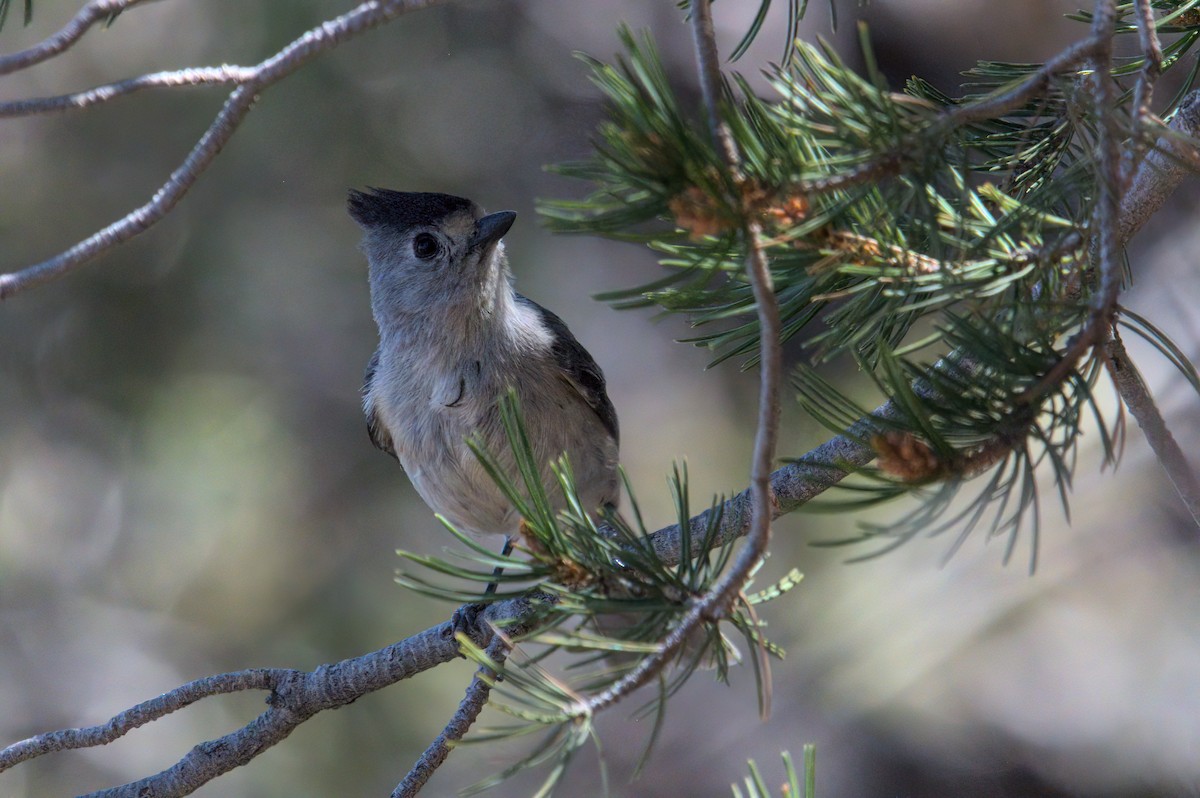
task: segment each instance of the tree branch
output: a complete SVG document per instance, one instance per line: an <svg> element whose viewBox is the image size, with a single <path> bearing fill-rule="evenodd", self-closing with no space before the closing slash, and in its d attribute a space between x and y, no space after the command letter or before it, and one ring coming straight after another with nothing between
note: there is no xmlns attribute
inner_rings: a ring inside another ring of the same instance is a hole
<svg viewBox="0 0 1200 798"><path fill-rule="evenodd" d="M162 798L187 795L209 781L249 761L290 734L299 725L320 711L342 707L365 695L452 660L460 654L453 621L445 622L380 650L305 672L287 669L255 669L208 677L185 685L122 712L100 726L47 733L14 744L0 751L0 772L32 758L57 751L94 747L113 741L129 731L209 696L247 690L269 690L268 709L247 725L219 739L199 744L169 769L138 781L92 794L106 798ZM502 628L506 636L518 637L530 631L539 618L539 608L552 598L541 593L491 603L465 631L474 644L494 652L495 628Z"/></svg>
<svg viewBox="0 0 1200 798"><path fill-rule="evenodd" d="M1200 169L1200 151L1195 140L1200 136L1200 90L1195 90L1185 97L1172 117L1166 132L1159 137L1152 150L1139 164L1135 177L1122 198L1120 213L1120 240L1127 243L1162 206L1188 174Z"/></svg>
<svg viewBox="0 0 1200 798"><path fill-rule="evenodd" d="M49 259L14 272L0 275L0 300L61 277L105 251L140 234L166 216L213 161L247 115L262 91L291 74L317 55L407 12L435 5L444 0L365 0L350 11L311 29L271 57L252 68L231 94L214 120L185 159L148 202L70 248ZM36 47L8 57L9 71L20 69L57 54L79 38L91 24L112 11L145 0L100 0L89 5L59 34ZM0 59L0 75L4 72L5 59Z"/></svg>
<svg viewBox="0 0 1200 798"><path fill-rule="evenodd" d="M1105 363L1124 404L1135 418L1178 496L1182 500L1194 523L1200 527L1200 484L1180 446L1167 426L1138 370L1130 358L1115 327L1105 346Z"/></svg>
<svg viewBox="0 0 1200 798"><path fill-rule="evenodd" d="M447 758L453 744L460 741L474 723L488 699L497 669L501 667L511 649L511 642L507 635L495 634L485 653L496 668L481 666L477 671L457 711L443 731L423 754L404 779L392 793L392 798L412 798L421 790L435 771Z"/></svg>
<svg viewBox="0 0 1200 798"><path fill-rule="evenodd" d="M151 73L69 94L0 102L0 118L10 118L45 113L81 110L148 88L164 88L242 84L254 78L257 70L253 67L223 65L216 67L201 67Z"/></svg>
<svg viewBox="0 0 1200 798"><path fill-rule="evenodd" d="M961 104L943 112L939 119L919 134L922 139L932 136L936 137L965 124L996 117L1017 109L1042 92L1054 77L1078 66L1096 54L1104 45L1093 36L1074 44L1048 60L1035 72L1012 88ZM892 175L899 171L910 148L908 143L917 144L906 139L904 144L885 154L842 174L797 182L796 189L804 194L811 195L833 192Z"/></svg>
<svg viewBox="0 0 1200 798"><path fill-rule="evenodd" d="M1162 72L1163 55L1154 20L1154 9L1150 0L1135 0L1134 11L1138 33L1139 45L1144 61L1134 88L1130 145L1124 153L1122 167L1122 186L1126 186L1132 178L1144 148L1141 144L1141 131L1147 119L1151 118L1154 85Z"/></svg>
<svg viewBox="0 0 1200 798"><path fill-rule="evenodd" d="M62 29L33 47L0 57L0 76L25 69L55 57L68 49L81 39L94 25L131 7L149 0L91 0Z"/></svg>
<svg viewBox="0 0 1200 798"><path fill-rule="evenodd" d="M767 261L760 239L760 228L745 208L740 193L732 199L741 212L743 239L748 251L746 269L753 290L760 326L760 382L758 418L751 468L751 483L746 496L748 542L719 580L694 604L653 654L642 659L634 669L606 690L579 703L574 712L586 716L611 706L661 672L699 624L724 616L767 550L775 510L771 474L779 422L779 392L781 365L780 318ZM738 155L720 114L721 79L709 0L692 0L690 9L695 52L703 99L711 129L735 191L740 189L740 165Z"/></svg>

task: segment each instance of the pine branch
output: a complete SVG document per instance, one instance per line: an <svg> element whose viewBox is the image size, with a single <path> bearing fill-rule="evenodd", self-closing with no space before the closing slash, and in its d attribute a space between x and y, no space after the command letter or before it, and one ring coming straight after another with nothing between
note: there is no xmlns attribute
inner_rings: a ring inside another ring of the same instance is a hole
<svg viewBox="0 0 1200 798"><path fill-rule="evenodd" d="M1135 0L1134 11L1138 33L1139 47L1142 51L1143 63L1135 85L1133 97L1132 142L1125 152L1122 168L1122 186L1126 186L1132 178L1136 166L1142 155L1143 148L1140 144L1141 129L1151 114L1154 87L1163 70L1163 54L1155 23L1152 0Z"/></svg>
<svg viewBox="0 0 1200 798"><path fill-rule="evenodd" d="M1172 486L1190 514L1194 524L1200 527L1200 484L1185 455L1169 429L1138 370L1129 356L1119 335L1114 328L1105 346L1106 366L1123 402L1138 423Z"/></svg>
<svg viewBox="0 0 1200 798"><path fill-rule="evenodd" d="M762 329L759 411L748 498L747 532L749 541L726 572L706 594L698 599L668 636L661 641L658 651L642 659L635 668L609 688L578 703L570 712L585 717L610 707L658 675L701 623L724 616L767 550L774 513L771 473L779 421L779 390L781 363L778 308L760 238L760 230L745 207L741 207L742 236L748 251L746 269L751 282ZM736 187L741 176L738 156L721 115L719 98L721 81L709 0L693 0L690 7L694 45L703 98L712 133L722 154L730 183ZM738 207L743 205L740 192L730 200Z"/></svg>
<svg viewBox="0 0 1200 798"><path fill-rule="evenodd" d="M1165 203L1186 176L1200 170L1200 152L1197 148L1197 140L1200 136L1200 90L1195 90L1183 99L1163 135L1159 137L1152 150L1140 163L1135 176L1122 198L1119 225L1120 240L1127 243Z"/></svg>
<svg viewBox="0 0 1200 798"><path fill-rule="evenodd" d="M939 120L917 138L904 140L894 149L850 171L827 177L796 182L796 190L810 196L838 191L891 176L898 172L909 152L921 150L922 140L940 137L957 128L979 121L995 118L1020 108L1043 92L1053 79L1074 69L1104 49L1106 43L1093 35L1072 45L1048 60L1032 74L1016 85L956 106L944 112Z"/></svg>
<svg viewBox="0 0 1200 798"><path fill-rule="evenodd" d="M157 775L92 794L106 798L164 798L187 795L207 782L247 762L286 737L302 723L319 712L344 706L363 696L459 657L460 651L453 622L445 622L375 652L320 667L310 672L282 669L258 669L218 675L195 681L119 713L103 725L46 733L12 744L0 752L0 773L20 763L52 752L104 745L145 724L209 696L248 690L269 690L268 709L249 724L225 736L196 746L173 766ZM476 646L490 647L497 638L494 627L504 629L506 635L519 636L528 632L539 616L538 606L553 598L540 594L495 602L477 615L475 622L463 631Z"/></svg>
<svg viewBox="0 0 1200 798"><path fill-rule="evenodd" d="M488 699L494 679L511 649L511 643L506 635L495 634L485 653L492 666L481 666L472 680L458 709L443 731L422 755L404 779L393 791L392 798L411 798L419 793L436 770L448 757L453 744L461 740L477 719Z"/></svg>
<svg viewBox="0 0 1200 798"><path fill-rule="evenodd" d="M1195 141L1200 137L1200 89L1187 96L1170 122L1167 132L1159 138L1150 154L1142 161L1121 203L1118 223L1119 243L1123 247L1166 202L1186 176L1200 169L1200 152ZM856 423L843 435L839 435L773 472L771 478L777 517L791 512L840 482L852 471L875 460L876 453L866 442L885 427L887 421L896 419L903 411L890 400ZM690 534L694 551L715 515L720 519L715 545L722 545L746 533L749 526L749 489L691 519ZM656 554L666 562L677 562L682 548L682 528L676 525L656 531L651 537ZM1117 384L1122 398L1128 407L1154 405L1141 383L1129 381ZM945 368L958 357L952 356L935 364L934 369Z"/></svg>
<svg viewBox="0 0 1200 798"><path fill-rule="evenodd" d="M190 189L234 134L263 91L290 75L316 56L366 31L391 21L405 13L439 4L442 0L365 0L351 10L308 31L275 54L241 75L241 80L211 124L182 163L146 203L54 257L11 273L0 274L0 300L62 277L102 253L140 234L164 218ZM0 59L0 74L25 68L58 54L75 42L99 19L133 5L141 0L98 0L87 6L60 32L36 47Z"/></svg>
<svg viewBox="0 0 1200 798"><path fill-rule="evenodd" d="M171 88L197 86L239 85L256 78L256 68L223 64L217 67L200 67L150 73L68 94L0 102L0 118L22 117L35 114L83 110L116 98L151 88Z"/></svg>
<svg viewBox="0 0 1200 798"><path fill-rule="evenodd" d="M75 44L96 24L110 19L127 9L149 0L90 0L62 29L33 47L0 57L0 76L25 69L50 59L64 52Z"/></svg>

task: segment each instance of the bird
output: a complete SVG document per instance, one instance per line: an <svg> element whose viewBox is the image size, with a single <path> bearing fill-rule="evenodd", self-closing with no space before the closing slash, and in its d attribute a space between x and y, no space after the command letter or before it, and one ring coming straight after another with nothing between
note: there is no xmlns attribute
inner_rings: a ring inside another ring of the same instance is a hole
<svg viewBox="0 0 1200 798"><path fill-rule="evenodd" d="M424 503L458 529L476 536L504 535L507 555L523 519L482 467L466 440L474 435L519 485L513 454L501 420L499 399L510 391L515 393L542 478L555 509L562 509L566 502L550 472L550 462L566 454L585 510L591 512L616 505L619 495L619 426L602 369L559 316L516 291L503 240L517 217L511 210L487 214L474 201L448 194L373 188L349 191L348 212L364 231L360 247L367 257L372 311L380 341L366 368L361 397L369 435L375 446L396 458Z"/></svg>

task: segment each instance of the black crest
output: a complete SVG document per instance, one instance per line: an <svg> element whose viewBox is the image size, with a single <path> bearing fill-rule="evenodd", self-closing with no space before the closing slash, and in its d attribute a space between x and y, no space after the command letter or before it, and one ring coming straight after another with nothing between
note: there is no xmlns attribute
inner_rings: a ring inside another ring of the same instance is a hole
<svg viewBox="0 0 1200 798"><path fill-rule="evenodd" d="M404 192L371 187L365 192L350 190L348 200L348 211L352 218L365 228L388 226L401 230L409 229L415 226L436 224L454 212L474 210L474 203L468 199L440 193L414 192Z"/></svg>

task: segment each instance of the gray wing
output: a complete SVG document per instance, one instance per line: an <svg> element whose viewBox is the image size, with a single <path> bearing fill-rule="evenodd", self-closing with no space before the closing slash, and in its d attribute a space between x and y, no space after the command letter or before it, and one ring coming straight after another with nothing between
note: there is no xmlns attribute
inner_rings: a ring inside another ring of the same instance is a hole
<svg viewBox="0 0 1200 798"><path fill-rule="evenodd" d="M542 321L555 337L552 354L563 375L595 412L615 442L619 443L619 432L617 416L606 390L606 382L602 371L590 354L577 340L558 315L517 293L517 300L539 313Z"/></svg>
<svg viewBox="0 0 1200 798"><path fill-rule="evenodd" d="M369 361L364 376L364 381L361 391L362 403L370 438L376 447L398 459L390 434L380 421L375 409L373 391L373 384L380 357L379 349L376 349Z"/></svg>

